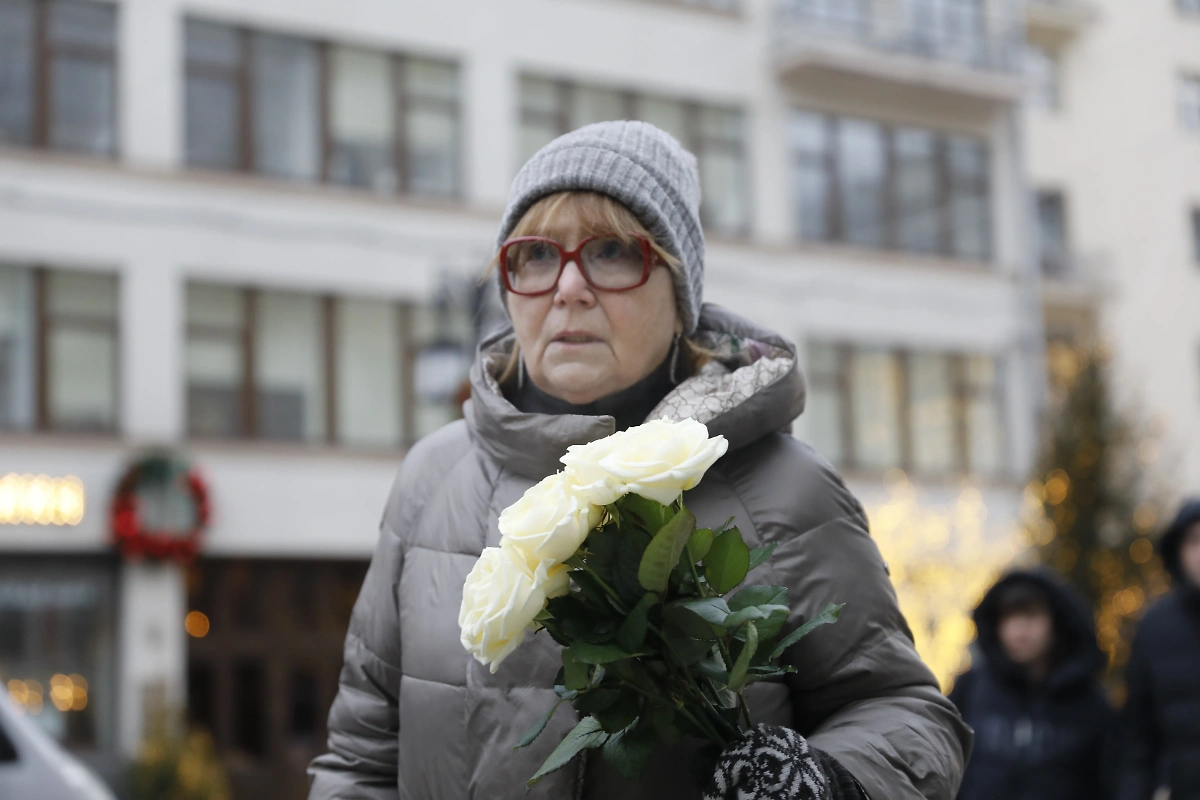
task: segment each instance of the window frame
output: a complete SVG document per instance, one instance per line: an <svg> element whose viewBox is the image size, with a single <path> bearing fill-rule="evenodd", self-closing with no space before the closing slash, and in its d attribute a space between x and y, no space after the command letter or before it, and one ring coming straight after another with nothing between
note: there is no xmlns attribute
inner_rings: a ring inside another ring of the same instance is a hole
<svg viewBox="0 0 1200 800"><path fill-rule="evenodd" d="M848 115L832 114L809 108L794 108L792 113L812 116L824 125L825 152L803 151L789 144L789 167L794 177L802 165L823 169L826 194L824 198L825 234L819 238L806 235L800 213L800 199L794 190L797 181L791 180L792 238L798 242L829 244L886 252L952 259L959 262L991 267L995 260L995 217L991 196L994 180L992 173L992 148L985 137ZM839 144L840 128L844 121L870 123L881 130L884 151L883 196L880 200L882 230L881 243L877 245L856 244L849 240L847 222L845 217L842 186L845 180L840 161ZM906 130L923 131L933 136L932 162L936 196L937 246L932 252L904 246L903 225L900 212L904 207L899 189L902 158L896 143L898 133ZM988 211L984 233L987 245L985 257L977 258L959 254L954 222L954 199L958 193L969 190L986 200ZM968 185L951 171L951 141L956 138L977 143L983 150L986 168L983 175Z"/></svg>
<svg viewBox="0 0 1200 800"><path fill-rule="evenodd" d="M590 89L598 89L616 92L620 96L625 118L633 120L638 119L637 109L640 101L661 100L680 104L683 110L684 138L680 143L702 163L709 151L721 151L737 155L742 165L741 191L746 214L740 225L733 229L714 228L712 214L702 201L700 209L701 222L708 233L723 237L741 237L750 235L753 216L749 150L745 135L740 141L705 132L700 116L705 108L710 109L736 112L744 125L746 121L745 109L740 105L708 103L694 99L652 94L625 88L616 88L564 78L556 78L533 72L522 72L518 77L552 84L555 88L556 109L552 112L531 108L526 104L524 95L518 84L518 144L526 124L555 127L557 137L572 131L571 117L578 91ZM524 154L518 153L518 160Z"/></svg>
<svg viewBox="0 0 1200 800"><path fill-rule="evenodd" d="M115 160L120 153L120 61L118 54L120 47L120 5L110 0L95 3L110 8L114 16L114 35L111 47L73 43L55 43L51 36L51 7L54 2L81 3L85 0L31 0L33 17L30 78L32 82L29 139L23 142L5 139L1 143L60 152L87 158ZM106 153L62 147L52 143L54 127L53 71L57 60L62 57L70 57L111 67L113 78L113 89L110 110L112 147Z"/></svg>
<svg viewBox="0 0 1200 800"><path fill-rule="evenodd" d="M341 439L338 421L338 377L339 373L337 319L340 301L351 297L324 292L304 293L318 300L319 316L317 336L321 343L320 374L321 395L324 406L323 434L318 438L279 439L263 436L258 421L258 385L255 355L258 349L257 314L261 294L275 290L268 287L189 279L187 285L215 286L237 291L242 299L244 313L241 326L228 328L194 323L185 317L185 346L196 340L236 341L242 368L236 391L241 423L232 434L205 434L192 431L190 404L185 401L185 436L194 442L246 441L298 446L315 445L371 452L389 452L406 450L420 438L417 421L417 398L415 394L415 371L422 343L415 340L413 321L417 308L414 302L404 299L390 300L389 304L396 312L394 334L399 342L397 371L399 406L397 410L399 438L395 441L376 445L348 443ZM185 363L183 377L186 398L190 377Z"/></svg>
<svg viewBox="0 0 1200 800"><path fill-rule="evenodd" d="M183 89L185 97L192 74L232 81L237 98L236 151L233 169L191 162L188 158L188 123L186 102L181 105L183 120L183 161L186 169L206 172L248 174L268 180L278 179L260 172L254 137L254 124L258 112L254 100L254 59L258 38L263 35L283 35L313 44L316 48L317 87L318 161L315 178L300 183L322 184L353 191L457 202L464 198L464 148L462 80L462 63L454 59L388 51L352 43L288 34L236 24L227 24L204 17L189 14L184 16ZM331 54L334 48L343 46L381 54L388 58L392 108L395 127L390 153L396 178L396 188L388 193L372 187L336 181L331 178L331 167L335 151L332 118L334 77ZM409 160L411 155L406 134L409 110L417 107L432 107L451 116L455 127L453 186L444 195L413 191ZM222 67L188 56L186 26L189 21L223 27L237 35L238 42L237 67ZM405 71L410 64L422 60L454 68L457 84L455 100L425 96L410 91L405 80Z"/></svg>
<svg viewBox="0 0 1200 800"><path fill-rule="evenodd" d="M916 477L942 479L970 476L982 479L1004 479L1010 477L1011 466L1003 424L1007 405L1004 393L1003 355L998 353L978 353L933 349L920 349L901 347L873 347L863 344L817 338L809 343L828 348L835 358L833 371L821 373L820 386L834 394L839 409L838 432L842 457L836 466L847 471L865 474L878 474L891 469L900 469ZM898 458L896 463L886 468L863 466L857 452L858 423L855 418L854 399L853 360L857 352L873 351L887 353L898 377L896 405L900 428L896 435ZM916 355L944 356L948 362L950 394L949 400L953 409L952 431L953 465L946 471L921 470L916 463L914 438L917 434L909 365ZM997 445L1000 449L1000 467L994 472L979 472L972 467L972 446L968 407L973 398L978 398L985 391L971 382L968 366L970 359L981 356L991 359L996 369L994 384L991 388L1000 426Z"/></svg>

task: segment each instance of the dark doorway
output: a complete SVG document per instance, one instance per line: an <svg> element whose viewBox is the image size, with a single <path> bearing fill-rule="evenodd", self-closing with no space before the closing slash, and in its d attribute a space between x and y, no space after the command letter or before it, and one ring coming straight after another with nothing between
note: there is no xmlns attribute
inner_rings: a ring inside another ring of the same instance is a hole
<svg viewBox="0 0 1200 800"><path fill-rule="evenodd" d="M365 561L327 561L243 559L201 559L188 569L189 612L201 612L208 622L195 628L205 635L189 637L188 676L188 710L190 723L209 729L228 770L234 800L293 800L307 797L306 763L325 749L327 713L336 692L344 639L350 614L368 565Z"/></svg>

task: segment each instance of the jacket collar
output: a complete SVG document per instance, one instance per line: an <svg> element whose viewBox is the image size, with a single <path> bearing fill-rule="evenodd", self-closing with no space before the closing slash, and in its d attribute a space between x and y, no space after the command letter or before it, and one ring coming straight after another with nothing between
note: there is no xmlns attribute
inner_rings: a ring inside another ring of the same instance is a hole
<svg viewBox="0 0 1200 800"><path fill-rule="evenodd" d="M703 308L696 340L718 354L714 361L674 388L648 417L693 418L705 423L712 435L725 435L732 451L774 432L788 428L804 408L805 383L797 362L795 346L781 336L709 303ZM470 376L473 394L463 409L473 443L499 463L525 477L539 479L560 470L560 458L570 445L586 443L612 434L617 429L613 416L557 415L521 412L503 396L496 379L512 350L514 337L510 326L482 340Z"/></svg>

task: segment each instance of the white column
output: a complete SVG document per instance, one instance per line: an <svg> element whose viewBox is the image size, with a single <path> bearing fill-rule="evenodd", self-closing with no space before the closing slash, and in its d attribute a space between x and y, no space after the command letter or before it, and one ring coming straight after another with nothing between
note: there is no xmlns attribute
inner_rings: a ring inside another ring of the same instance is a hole
<svg viewBox="0 0 1200 800"><path fill-rule="evenodd" d="M509 187L516 168L519 116L516 67L501 54L485 51L473 52L466 66L462 102L465 139L464 158L466 196L473 204L502 207L506 200Z"/></svg>
<svg viewBox="0 0 1200 800"><path fill-rule="evenodd" d="M122 156L130 164L171 169L179 163L182 146L182 17L174 0L123 0L119 13L119 98Z"/></svg>
<svg viewBox="0 0 1200 800"><path fill-rule="evenodd" d="M180 567L169 564L128 563L121 570L119 646L120 670L119 682L118 749L125 755L135 755L144 734L148 716L160 705L172 712L182 712L186 698L186 647L184 625L186 598L183 572Z"/></svg>
<svg viewBox="0 0 1200 800"><path fill-rule="evenodd" d="M182 360L184 329L183 290L182 279L171 265L158 261L134 257L121 275L121 425L128 441L143 443L168 443L181 439L183 431L183 395L184 379Z"/></svg>

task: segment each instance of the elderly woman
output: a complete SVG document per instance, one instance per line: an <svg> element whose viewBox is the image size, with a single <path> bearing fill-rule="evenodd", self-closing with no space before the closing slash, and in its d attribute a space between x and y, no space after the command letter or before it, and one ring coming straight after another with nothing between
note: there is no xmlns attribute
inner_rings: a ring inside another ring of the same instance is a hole
<svg viewBox="0 0 1200 800"><path fill-rule="evenodd" d="M785 656L797 670L787 680L754 684L747 694L757 726L718 757L697 758L700 742L663 749L644 778L632 782L607 769L600 758L579 759L535 785L535 797L675 800L679 798L954 798L971 735L918 656L860 505L827 462L787 432L804 405L805 389L794 346L782 337L701 300L705 246L698 213L700 195L696 160L670 136L645 122L609 122L583 127L544 146L518 173L500 229L496 271L512 326L482 342L472 373L472 392L464 417L418 443L404 461L385 511L380 540L350 623L339 692L329 715L329 753L313 762L311 799L414 800L521 797L525 781L577 720L562 710L533 746L513 752L518 738L556 699L552 689L560 663L559 648L548 636L533 637L493 674L473 660L460 645L457 618L465 578L484 547L498 545L497 516L530 486L558 469L565 450L656 417L695 418L728 439L729 450L685 500L700 520L719 522L734 516L753 547L776 542L775 556L748 580L788 586L794 603L790 625L814 617L828 601L847 603L838 624L821 628Z"/></svg>

